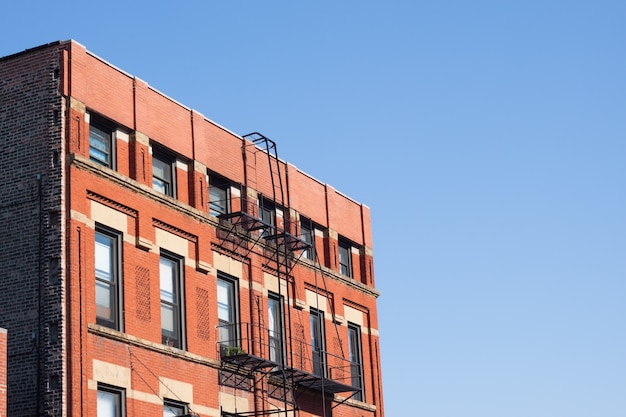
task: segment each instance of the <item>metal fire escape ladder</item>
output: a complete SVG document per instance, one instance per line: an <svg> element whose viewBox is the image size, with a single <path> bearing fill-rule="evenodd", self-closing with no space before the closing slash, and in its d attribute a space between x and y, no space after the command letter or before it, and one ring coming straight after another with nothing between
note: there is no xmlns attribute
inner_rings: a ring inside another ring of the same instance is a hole
<svg viewBox="0 0 626 417"><path fill-rule="evenodd" d="M290 246L297 238L288 234L286 228L288 228L289 208L285 201L285 193L283 185L283 176L281 172L276 143L258 132L254 132L242 137L249 140L257 147L262 150L267 160L269 170L272 192L271 196L274 207L274 224L270 224L264 231L263 236L268 248L275 249L263 251L268 255L269 261L265 263L266 268L271 261L275 259L275 268L278 284L278 297L282 299L282 291L281 278L285 279L288 287L290 270L289 266ZM295 410L295 394L293 381L288 380L284 371L286 357L282 356L282 362L274 369L273 376L283 376L275 379L283 394L283 409L286 417L289 415L289 406ZM278 227L277 207L288 212L283 212L283 227ZM282 342L289 345L279 348L284 352L291 348L290 343L285 340ZM289 293L287 289L287 307L289 304ZM267 391L269 396L270 386L268 379L268 387ZM273 393L280 389L274 388ZM263 197L261 194L261 205ZM289 389L291 395L287 394Z"/></svg>
<svg viewBox="0 0 626 417"><path fill-rule="evenodd" d="M278 157L275 143L257 132L243 136L242 150L245 169L244 191L242 189L241 211L219 215L222 248L246 258L253 250L267 260L263 266L271 269L277 275L279 296L282 300L282 287L280 283L284 278L289 284L290 261L293 251L307 248L306 243L288 232L289 207L286 203L281 163ZM256 340L249 339L247 349L242 349L233 355L221 355L222 367L232 371L235 379L242 377L252 383L255 397L255 411L235 413L222 411L222 416L231 417L239 417L280 414L287 416L296 414L294 389L297 387L284 371L286 359L283 354L280 363L270 360L269 347L263 339L268 337L264 322L262 309L258 308L257 325L251 324L247 326L258 327L258 331L250 330L260 338ZM271 185L271 195L259 194L259 201L249 198L254 195L249 188L257 190L257 169L265 176L265 171L260 169L266 157ZM278 224L275 209L271 220L262 214L264 198L271 201L272 207L284 209L284 224ZM290 351L290 339L281 341L283 353ZM287 291L285 305L289 305L289 291ZM231 381L231 386L238 387L237 381ZM290 324L290 313L287 307L287 318Z"/></svg>
<svg viewBox="0 0 626 417"><path fill-rule="evenodd" d="M278 298L285 297L283 315L286 337L280 342L282 354L277 362L270 359L267 329L262 325L264 318L262 308L258 309L257 323L238 324L245 327L250 335L247 340L248 345L243 344L243 338L239 343L242 348L228 355L220 354L223 370L233 378L227 382L236 389L248 383L252 384L254 395L260 402L254 411L233 413L222 410L222 417L241 417L280 414L296 416L298 408L295 400L305 391L311 389L328 394L354 391L353 387L331 377L315 375L305 369L304 364L296 365L294 354L294 345L289 284L294 285L294 278L290 273L305 249L312 249L312 245L300 238L297 224L292 224L288 198L285 194L284 179L275 143L258 132L243 135L242 151L244 159L245 173L240 211L218 215L220 223L218 235L222 249L246 258L253 251L264 258L263 267L275 274L278 281ZM251 200L256 194L251 189L258 192L257 179L257 170L262 175L269 176L271 183L271 195L258 194L259 200ZM275 210L273 222L261 213L264 198L271 199L274 208L283 210L283 224L279 223ZM325 278L319 260L316 255L316 274L321 273L324 289L327 293ZM257 168L262 166L265 157L269 172ZM281 284L283 279L286 284L286 295ZM326 416L326 401L323 400L324 416ZM345 360L343 350L339 361ZM277 407L277 401L283 404ZM335 314L332 306L333 320Z"/></svg>

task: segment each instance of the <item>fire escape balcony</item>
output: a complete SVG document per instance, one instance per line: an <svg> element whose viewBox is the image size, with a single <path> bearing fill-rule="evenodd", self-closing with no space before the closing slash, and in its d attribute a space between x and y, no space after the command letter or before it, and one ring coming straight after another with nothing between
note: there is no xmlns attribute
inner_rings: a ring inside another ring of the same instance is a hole
<svg viewBox="0 0 626 417"><path fill-rule="evenodd" d="M216 344L219 358L225 368L242 373L262 372L275 381L283 381L299 388L325 392L330 394L360 391L360 387L353 385L353 381L361 381L362 365L353 363L339 355L323 351L313 352L313 346L303 341L293 340L289 342L281 341L273 336L269 329L247 323L240 323L218 326L218 332L220 336L232 335L231 339L223 338ZM241 334L236 332L241 329Z"/></svg>
<svg viewBox="0 0 626 417"><path fill-rule="evenodd" d="M262 242L282 254L290 254L311 248L311 244L281 228L274 225L263 220L254 214L243 211L220 214L218 217L221 226L218 232L218 236L220 239L220 246L235 252L242 247L248 251L253 249L258 243Z"/></svg>

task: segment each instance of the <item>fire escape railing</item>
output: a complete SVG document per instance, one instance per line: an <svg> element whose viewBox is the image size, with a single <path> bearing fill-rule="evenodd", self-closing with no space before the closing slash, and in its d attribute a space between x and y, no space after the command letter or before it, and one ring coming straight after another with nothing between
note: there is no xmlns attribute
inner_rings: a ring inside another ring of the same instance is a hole
<svg viewBox="0 0 626 417"><path fill-rule="evenodd" d="M216 351L220 360L234 371L240 371L243 375L247 372L262 372L274 378L286 378L293 380L293 384L301 387L329 393L350 392L359 391L360 387L353 385L353 381L361 381L362 369L361 364L350 361L338 355L325 351L314 352L312 344L299 340L291 340L291 355L285 355L285 341L272 337L272 331L262 326L244 323L216 325L218 339L222 328L228 330L222 333L234 335L232 339L216 342Z"/></svg>

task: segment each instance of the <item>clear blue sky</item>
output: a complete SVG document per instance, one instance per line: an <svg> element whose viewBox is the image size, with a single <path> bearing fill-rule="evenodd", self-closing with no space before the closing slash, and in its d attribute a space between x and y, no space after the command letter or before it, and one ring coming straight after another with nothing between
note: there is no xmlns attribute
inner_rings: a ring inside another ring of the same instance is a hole
<svg viewBox="0 0 626 417"><path fill-rule="evenodd" d="M258 130L278 143L278 155L372 209L376 281L381 293L379 308L386 414L391 416L456 417L626 417L626 1L587 1L406 1L230 2L207 1L133 2L4 1L0 29L0 57L55 40L75 39L96 54L240 135Z"/></svg>

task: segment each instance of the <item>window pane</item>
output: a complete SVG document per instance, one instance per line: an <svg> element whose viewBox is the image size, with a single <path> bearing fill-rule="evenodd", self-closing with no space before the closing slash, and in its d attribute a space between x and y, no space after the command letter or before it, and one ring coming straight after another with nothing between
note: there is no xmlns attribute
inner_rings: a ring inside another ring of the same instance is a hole
<svg viewBox="0 0 626 417"><path fill-rule="evenodd" d="M268 298L268 327L271 335L273 336L277 334L278 326L278 305L277 300L272 298Z"/></svg>
<svg viewBox="0 0 626 417"><path fill-rule="evenodd" d="M233 345L234 345L234 335L233 337L234 332L232 328L232 325L221 325L219 328L219 341L224 343L222 344Z"/></svg>
<svg viewBox="0 0 626 417"><path fill-rule="evenodd" d="M324 348L324 340L323 313L320 311L316 311L312 310L310 316L311 337L313 366L313 374L321 376L325 376L326 373L324 363L325 359Z"/></svg>
<svg viewBox="0 0 626 417"><path fill-rule="evenodd" d="M114 243L113 238L107 236L100 233L96 233L95 257L96 271L96 277L110 281L113 281L112 267L113 257L113 245Z"/></svg>
<svg viewBox="0 0 626 417"><path fill-rule="evenodd" d="M176 266L175 262L166 258L161 258L160 263L160 288L161 300L167 301L173 303L175 302L176 296L176 288L175 284L176 274Z"/></svg>
<svg viewBox="0 0 626 417"><path fill-rule="evenodd" d="M230 323L233 321L232 306L232 284L222 280L218 280L218 318L222 321Z"/></svg>
<svg viewBox="0 0 626 417"><path fill-rule="evenodd" d="M171 177L171 165L163 160L157 159L157 157L153 157L153 176L157 177L164 180L169 180Z"/></svg>
<svg viewBox="0 0 626 417"><path fill-rule="evenodd" d="M236 318L235 289L235 283L232 281L224 279L218 279L217 284L217 301L219 326L219 340L224 345L234 346L238 345L238 336Z"/></svg>
<svg viewBox="0 0 626 417"><path fill-rule="evenodd" d="M94 126L90 126L89 134L90 133L89 141L90 147L90 159L106 166L110 166L111 144L111 134L104 131Z"/></svg>
<svg viewBox="0 0 626 417"><path fill-rule="evenodd" d="M120 394L113 392L98 390L97 399L97 417L119 417L121 413L120 412Z"/></svg>
<svg viewBox="0 0 626 417"><path fill-rule="evenodd" d="M163 416L166 417L170 417L179 416L185 414L185 406L182 405L165 402L164 407L164 412Z"/></svg>
<svg viewBox="0 0 626 417"><path fill-rule="evenodd" d="M356 388L362 389L362 367L361 350L360 329L354 325L350 325L348 329L348 337L349 357L350 363L351 385ZM358 400L363 400L362 390L355 394L354 398Z"/></svg>
<svg viewBox="0 0 626 417"><path fill-rule="evenodd" d="M96 313L97 317L112 321L115 319L113 312L114 312L114 295L113 290L110 285L102 282L96 281Z"/></svg>
<svg viewBox="0 0 626 417"><path fill-rule="evenodd" d="M173 196L172 169L172 165L171 160L164 159L160 159L158 155L153 155L152 161L153 179L153 188L158 191L169 196Z"/></svg>
<svg viewBox="0 0 626 417"><path fill-rule="evenodd" d="M120 311L118 274L119 262L117 255L118 250L117 245L118 239L115 237L96 230L94 251L95 253L95 275L96 323L119 331L120 322L119 317Z"/></svg>
<svg viewBox="0 0 626 417"><path fill-rule="evenodd" d="M226 190L212 186L210 189L210 206L211 214L215 216L222 214L227 212L227 194Z"/></svg>
<svg viewBox="0 0 626 417"><path fill-rule="evenodd" d="M351 262L351 250L350 246L344 243L340 243L339 250L339 259L340 273L347 276L352 277Z"/></svg>
<svg viewBox="0 0 626 417"><path fill-rule="evenodd" d="M167 332L170 337L174 336L176 334L175 329L176 331L175 322L176 324L175 315L175 311L173 306L165 304L161 304L161 313L162 329L165 334Z"/></svg>
<svg viewBox="0 0 626 417"><path fill-rule="evenodd" d="M304 250L303 253L304 257L311 260L314 258L313 243L314 242L313 235L313 228L310 220L306 219L301 219L301 237L302 241L311 246L311 247Z"/></svg>
<svg viewBox="0 0 626 417"><path fill-rule="evenodd" d="M276 296L270 296L268 299L268 332L270 360L271 360L277 363L282 363L283 351L283 339L282 320L281 316L282 312L280 299Z"/></svg>
<svg viewBox="0 0 626 417"><path fill-rule="evenodd" d="M153 178L153 189L164 194L169 194L168 190L169 192L168 184L162 180L155 178Z"/></svg>
<svg viewBox="0 0 626 417"><path fill-rule="evenodd" d="M160 284L162 343L172 347L183 348L183 319L181 294L182 280L179 261L162 256L160 259Z"/></svg>
<svg viewBox="0 0 626 417"><path fill-rule="evenodd" d="M229 306L228 305L218 304L218 319L222 322L227 323L231 323L232 321L231 311Z"/></svg>
<svg viewBox="0 0 626 417"><path fill-rule="evenodd" d="M109 151L108 135L101 131L97 129L92 127L90 131L90 146L95 150L102 152L103 154L107 154Z"/></svg>

